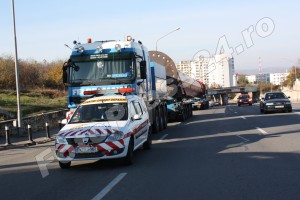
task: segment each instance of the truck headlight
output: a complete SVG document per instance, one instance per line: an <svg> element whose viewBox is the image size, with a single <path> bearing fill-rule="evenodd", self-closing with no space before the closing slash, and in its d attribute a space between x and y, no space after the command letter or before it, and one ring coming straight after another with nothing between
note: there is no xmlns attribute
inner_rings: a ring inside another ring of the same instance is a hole
<svg viewBox="0 0 300 200"><path fill-rule="evenodd" d="M124 135L125 134L121 131L117 131L109 135L105 141L105 142L109 142L116 141L123 139Z"/></svg>
<svg viewBox="0 0 300 200"><path fill-rule="evenodd" d="M269 105L274 105L274 103L266 103L267 107Z"/></svg>
<svg viewBox="0 0 300 200"><path fill-rule="evenodd" d="M58 136L56 139L56 143L61 144L68 144L68 143L65 137L61 136Z"/></svg>

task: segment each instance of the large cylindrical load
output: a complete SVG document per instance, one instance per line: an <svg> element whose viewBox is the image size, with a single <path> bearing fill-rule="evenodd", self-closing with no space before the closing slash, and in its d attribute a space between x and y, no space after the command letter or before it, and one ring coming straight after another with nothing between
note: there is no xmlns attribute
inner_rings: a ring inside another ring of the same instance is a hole
<svg viewBox="0 0 300 200"><path fill-rule="evenodd" d="M176 66L174 62L169 56L164 53L157 51L149 51L149 53L150 61L153 62L157 63L165 67L166 68L167 82L167 86L168 96L171 97L178 99L181 99L185 97L192 97L199 96L202 91L203 93L201 85L197 81L190 77L180 72L178 72Z"/></svg>

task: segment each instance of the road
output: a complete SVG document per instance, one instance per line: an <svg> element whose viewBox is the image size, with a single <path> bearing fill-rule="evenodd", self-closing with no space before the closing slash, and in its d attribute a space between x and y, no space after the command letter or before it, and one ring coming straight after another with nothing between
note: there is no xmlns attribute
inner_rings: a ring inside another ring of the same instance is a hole
<svg viewBox="0 0 300 200"><path fill-rule="evenodd" d="M31 147L0 151L0 199L117 199L141 199L145 200L164 199L259 199L265 200L270 199L300 199L300 104L294 104L294 113L261 114L257 105L238 107L232 104L194 112L194 117L183 123L170 123L168 129L154 135L153 148L150 150L139 150L135 152L135 163L131 166L124 166L118 161L111 160L94 162L88 161L73 162L71 169L61 170L57 162L52 160L51 147L53 151L53 144L49 143ZM35 157L44 153L48 163L39 163L41 168L47 166L41 172Z"/></svg>

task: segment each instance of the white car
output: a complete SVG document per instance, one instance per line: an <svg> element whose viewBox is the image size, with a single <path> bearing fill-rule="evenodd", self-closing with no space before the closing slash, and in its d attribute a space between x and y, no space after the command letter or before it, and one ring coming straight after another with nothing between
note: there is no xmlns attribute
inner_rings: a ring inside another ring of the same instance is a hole
<svg viewBox="0 0 300 200"><path fill-rule="evenodd" d="M146 149L150 149L152 141L151 138L151 126L147 109L143 99L135 95L130 95L126 96L120 95L111 95L109 96L105 96L90 98L78 106L71 118L63 128L59 132L56 137L55 152L61 168L70 168L72 160L90 160L109 159L122 158L125 164L132 164L133 160L133 151L142 145Z"/></svg>

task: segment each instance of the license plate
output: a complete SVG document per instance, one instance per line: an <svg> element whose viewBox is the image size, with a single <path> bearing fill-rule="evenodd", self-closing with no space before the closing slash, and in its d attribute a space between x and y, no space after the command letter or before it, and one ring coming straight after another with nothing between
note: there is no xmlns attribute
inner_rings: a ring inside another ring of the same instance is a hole
<svg viewBox="0 0 300 200"><path fill-rule="evenodd" d="M284 108L284 106L282 105L278 106L275 106L275 108Z"/></svg>
<svg viewBox="0 0 300 200"><path fill-rule="evenodd" d="M97 148L98 147L77 147L76 149L76 153L80 153L78 154L83 153L94 153L98 151Z"/></svg>

